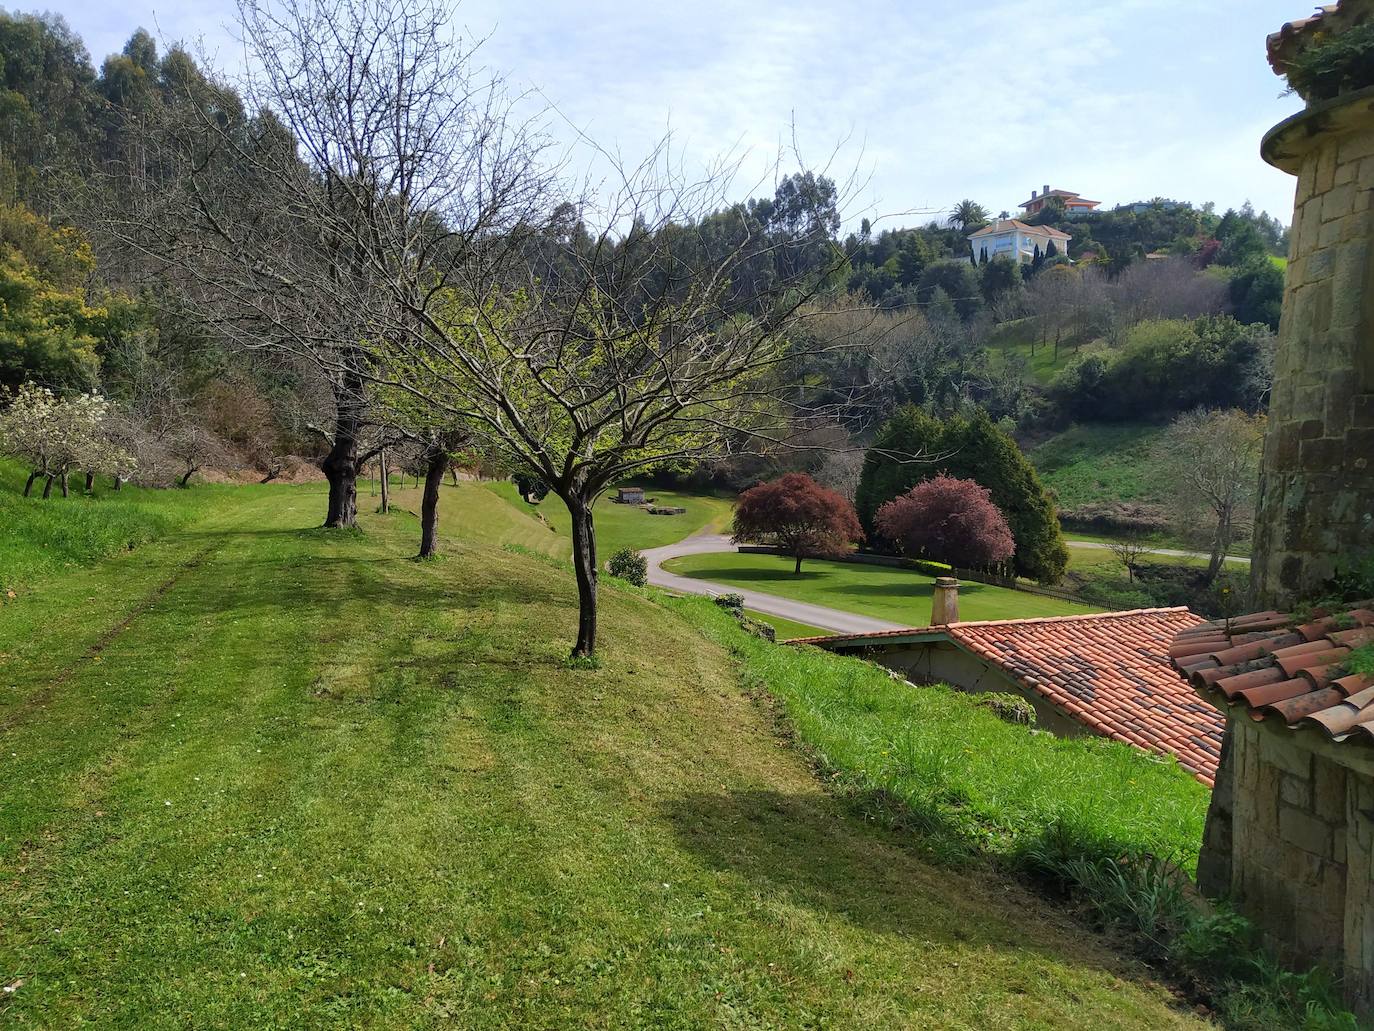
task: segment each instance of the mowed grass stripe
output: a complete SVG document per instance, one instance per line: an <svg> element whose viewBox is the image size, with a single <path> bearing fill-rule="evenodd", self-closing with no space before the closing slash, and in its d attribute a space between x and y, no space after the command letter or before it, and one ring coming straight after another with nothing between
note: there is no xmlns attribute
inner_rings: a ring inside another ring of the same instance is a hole
<svg viewBox="0 0 1374 1031"><path fill-rule="evenodd" d="M1008 882L930 867L894 833L871 826L826 794L763 709L740 687L733 657L691 622L634 591L606 590L602 668L573 670L564 663L574 611L571 578L524 556L455 539L444 562L413 563L414 521L367 516L363 535L310 531L316 512L289 488L243 505L222 546L111 642L101 661L70 680L39 720L14 728L37 759L0 757L0 795L29 848L5 851L0 977L24 982L5 1002L4 1016L35 1026L186 1027L430 1027L709 1026L1184 1027L1192 1020L1099 942Z"/></svg>

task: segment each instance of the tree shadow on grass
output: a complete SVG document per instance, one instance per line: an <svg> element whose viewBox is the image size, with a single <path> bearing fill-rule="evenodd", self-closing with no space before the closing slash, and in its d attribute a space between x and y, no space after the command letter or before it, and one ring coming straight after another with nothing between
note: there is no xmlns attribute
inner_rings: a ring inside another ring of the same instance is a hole
<svg viewBox="0 0 1374 1031"><path fill-rule="evenodd" d="M772 583L797 583L824 580L828 578L828 573L809 570L804 565L801 574L794 573L790 565L784 567L780 564L777 569L742 568L725 566L693 569L690 574L683 573L694 579L716 580L722 582L741 582L765 584Z"/></svg>
<svg viewBox="0 0 1374 1031"><path fill-rule="evenodd" d="M1084 928L1004 876L978 866L966 873L950 866L937 866L912 846L911 828L895 829L862 814L862 798L846 804L824 794L791 794L770 790L744 790L725 793L695 793L677 797L664 808L664 817L682 846L714 869L736 874L756 888L782 896L795 905L834 915L864 929L919 941L962 942L1001 949L1032 950L1065 962L1107 970L1121 977L1141 977L1145 972L1136 963L1109 950ZM943 837L939 826L922 827L933 840ZM891 811L890 800L871 799L873 807Z"/></svg>

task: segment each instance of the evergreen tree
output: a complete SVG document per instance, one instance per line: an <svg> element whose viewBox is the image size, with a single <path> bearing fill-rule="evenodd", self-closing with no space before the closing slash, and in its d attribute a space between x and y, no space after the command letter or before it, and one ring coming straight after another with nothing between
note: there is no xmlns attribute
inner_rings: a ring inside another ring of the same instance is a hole
<svg viewBox="0 0 1374 1031"><path fill-rule="evenodd" d="M1069 561L1054 507L1031 464L1009 436L997 428L985 411L978 409L970 416L940 420L913 406L906 406L883 427L866 456L855 502L862 526L870 539L875 539L875 514L883 504L909 491L915 485L942 473L958 478L975 480L990 491L994 502L1005 515L1015 541L1014 567L1018 575L1053 583L1062 577ZM925 456L940 456L937 461L919 460Z"/></svg>

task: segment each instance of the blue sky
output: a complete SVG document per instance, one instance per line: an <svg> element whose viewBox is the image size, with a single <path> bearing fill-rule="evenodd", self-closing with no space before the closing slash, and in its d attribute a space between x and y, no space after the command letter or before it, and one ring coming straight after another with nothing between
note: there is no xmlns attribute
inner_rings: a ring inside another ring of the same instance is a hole
<svg viewBox="0 0 1374 1031"><path fill-rule="evenodd" d="M1312 8L1299 0L971 0L731 2L724 0L646 3L634 0L468 0L458 8L458 24L487 39L482 58L518 86L535 88L559 112L553 130L570 140L574 125L627 158L641 155L668 130L688 166L731 152L746 156L739 193L772 192L768 170L791 141L793 123L804 161L858 171L866 187L847 205L846 216L881 215L885 225L921 222L967 195L996 211L1015 207L1046 182L1110 204L1159 196L1231 206L1247 200L1289 221L1294 183L1259 160L1257 145L1266 128L1299 108L1264 61L1265 35ZM165 40L201 38L225 65L234 63L232 0L194 0L171 6L147 0L60 0L53 6L84 38L97 64L141 24Z"/></svg>

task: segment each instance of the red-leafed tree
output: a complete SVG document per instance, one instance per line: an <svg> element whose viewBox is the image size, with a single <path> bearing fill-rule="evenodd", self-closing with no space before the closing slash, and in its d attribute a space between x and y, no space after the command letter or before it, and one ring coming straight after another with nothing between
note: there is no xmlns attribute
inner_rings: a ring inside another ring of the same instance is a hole
<svg viewBox="0 0 1374 1031"><path fill-rule="evenodd" d="M885 537L899 543L906 555L920 555L953 565L988 566L1007 561L1014 553L1014 540L1005 517L992 500L990 491L971 480L941 475L920 483L908 492L884 504L875 515L875 528Z"/></svg>
<svg viewBox="0 0 1374 1031"><path fill-rule="evenodd" d="M802 558L843 555L852 543L863 540L863 533L853 505L840 493L817 484L810 476L800 473L789 473L776 480L758 485L742 493L737 502L734 515L734 538L737 543L748 541L771 541L785 554L796 558L795 572L800 574Z"/></svg>

